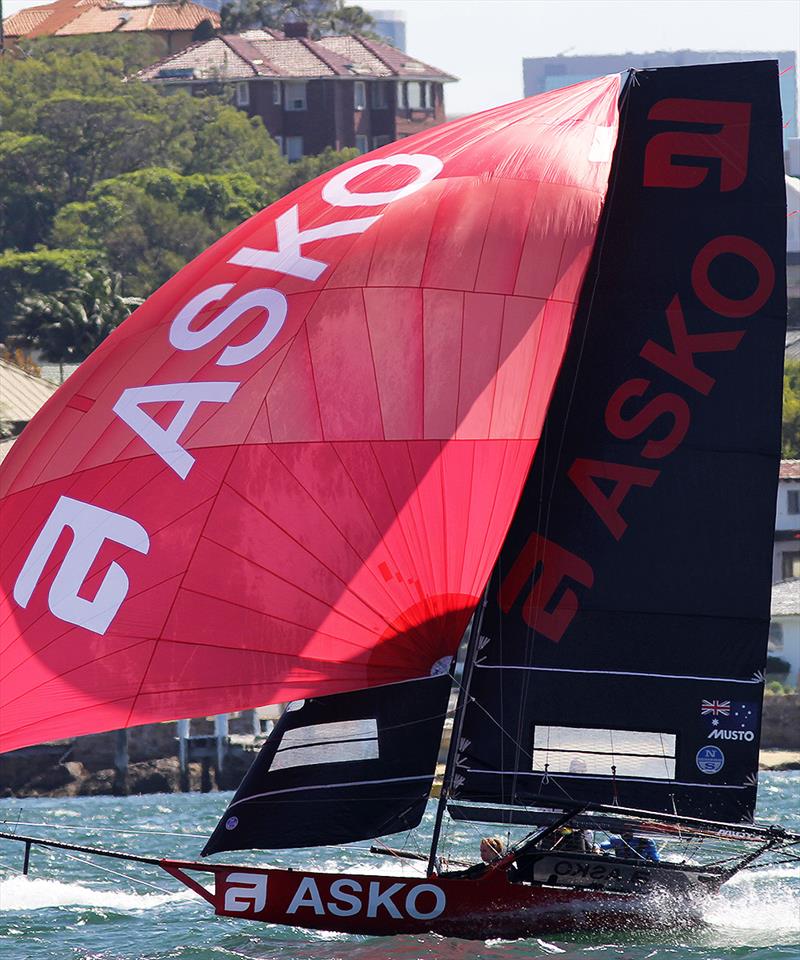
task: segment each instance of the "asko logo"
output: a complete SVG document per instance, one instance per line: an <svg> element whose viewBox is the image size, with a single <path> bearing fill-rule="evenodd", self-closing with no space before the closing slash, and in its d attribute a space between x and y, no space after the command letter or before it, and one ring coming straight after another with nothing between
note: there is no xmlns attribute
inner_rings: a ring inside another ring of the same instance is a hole
<svg viewBox="0 0 800 960"><path fill-rule="evenodd" d="M604 423L610 437L627 441L641 439L639 462L630 464L576 457L566 471L567 478L587 503L610 536L620 541L628 528L624 507L626 499L634 488L651 488L660 477L660 464L678 449L689 432L695 406L712 392L716 379L703 368L703 356L736 351L746 331L735 321L728 330L709 332L694 320L691 327L686 323L683 294L676 292L665 305L663 330L641 346L638 355L647 365L643 375L627 379L609 396L604 412ZM707 129L654 132L645 147L642 183L645 188L684 190L715 182L718 194L737 190L747 179L751 104L669 98L655 103L648 112L648 120L663 126L665 120L683 126L701 125ZM591 589L595 574L588 560L533 532L500 586L499 604L507 614L529 585L522 607L523 620L538 633L558 644L581 606L577 588ZM722 234L708 241L697 251L690 269L689 284L694 298L715 318L737 321L753 316L766 304L775 286L775 269L769 254L755 241L742 235ZM715 287L713 266L720 257L735 258L756 277L754 287L744 298L734 299ZM658 389L654 379L670 384L671 389ZM719 128L715 134L706 132L709 124ZM648 435L657 423L657 436Z"/></svg>
<svg viewBox="0 0 800 960"><path fill-rule="evenodd" d="M440 887L431 883L416 883L375 880L365 881L346 877L320 883L312 876L301 877L285 911L287 916L307 915L309 911L320 918L325 916L341 918L360 916L368 918L429 920L442 915L446 905L446 895ZM267 875L240 872L228 874L222 882L221 897L224 911L231 913L259 913L267 909Z"/></svg>

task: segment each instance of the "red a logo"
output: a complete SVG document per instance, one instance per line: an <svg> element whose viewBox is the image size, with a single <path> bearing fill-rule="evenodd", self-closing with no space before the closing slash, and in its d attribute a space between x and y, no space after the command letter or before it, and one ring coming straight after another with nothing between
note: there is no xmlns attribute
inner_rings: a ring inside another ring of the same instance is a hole
<svg viewBox="0 0 800 960"><path fill-rule="evenodd" d="M530 537L501 585L499 603L504 612L508 613L527 583L535 576L534 582L522 609L522 617L529 626L556 644L560 641L579 608L578 598L565 582L569 580L590 588L594 580L592 568L581 558L534 532Z"/></svg>
<svg viewBox="0 0 800 960"><path fill-rule="evenodd" d="M751 107L748 103L669 98L655 103L649 111L648 119L652 121L669 121L718 127L717 132L685 131L663 132L651 137L646 147L643 183L645 187L658 187L690 189L699 186L709 174L710 166L691 162L701 157L719 161L720 173L720 192L735 190L743 184L747 173Z"/></svg>

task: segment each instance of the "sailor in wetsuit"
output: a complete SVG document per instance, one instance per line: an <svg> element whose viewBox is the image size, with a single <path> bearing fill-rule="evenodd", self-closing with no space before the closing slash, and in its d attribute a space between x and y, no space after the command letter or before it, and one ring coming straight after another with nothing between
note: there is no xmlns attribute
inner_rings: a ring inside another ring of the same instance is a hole
<svg viewBox="0 0 800 960"><path fill-rule="evenodd" d="M600 845L602 852L611 853L617 858L642 859L654 862L660 862L660 857L655 843L652 838L635 836L632 832L625 832L619 837L611 835L608 841Z"/></svg>

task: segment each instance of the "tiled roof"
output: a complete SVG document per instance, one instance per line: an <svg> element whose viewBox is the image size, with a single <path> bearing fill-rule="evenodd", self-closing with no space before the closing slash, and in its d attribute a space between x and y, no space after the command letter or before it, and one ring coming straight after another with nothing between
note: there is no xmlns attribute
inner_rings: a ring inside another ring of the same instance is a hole
<svg viewBox="0 0 800 960"><path fill-rule="evenodd" d="M210 40L194 43L172 56L165 58L138 72L135 76L143 80L152 80L161 79L163 73L174 74L174 71L194 71L188 75L197 79L217 78L227 80L248 79L256 75L256 67L248 62L219 36Z"/></svg>
<svg viewBox="0 0 800 960"><path fill-rule="evenodd" d="M16 422L28 422L52 394L56 391L57 387L50 382L27 373L15 365L4 360L0 360L0 417L5 420Z"/></svg>
<svg viewBox="0 0 800 960"><path fill-rule="evenodd" d="M425 79L455 80L453 76L412 57L389 44L354 35L324 37L317 42L344 57L350 63L377 75L412 79L416 78Z"/></svg>
<svg viewBox="0 0 800 960"><path fill-rule="evenodd" d="M771 596L771 617L800 615L800 578L781 581L773 585Z"/></svg>
<svg viewBox="0 0 800 960"><path fill-rule="evenodd" d="M787 460L782 460L780 464L779 475L779 480L789 480L800 479L800 460L794 459L789 459Z"/></svg>
<svg viewBox="0 0 800 960"><path fill-rule="evenodd" d="M794 330L786 331L785 348L785 359L790 360L800 360L800 330Z"/></svg>
<svg viewBox="0 0 800 960"><path fill-rule="evenodd" d="M310 79L341 76L355 78L411 77L425 79L452 80L449 75L400 53L387 45L371 42L356 36L327 37L317 41L300 38L285 39L275 31L247 31L241 34L226 35L195 44L140 71L136 76L143 80L169 79L169 73L176 70L193 71L192 79L209 79L242 80L257 76L275 77L283 79Z"/></svg>
<svg viewBox="0 0 800 960"><path fill-rule="evenodd" d="M175 31L193 31L203 20L209 20L215 28L219 27L219 14L201 5L189 2L159 2L137 6L117 4L103 0L57 0L57 2L40 7L26 9L3 22L6 35L17 37L50 35L69 36L118 32Z"/></svg>
<svg viewBox="0 0 800 960"><path fill-rule="evenodd" d="M3 24L4 32L7 37L19 37L27 34L50 16L51 10L50 6L24 9L4 20Z"/></svg>

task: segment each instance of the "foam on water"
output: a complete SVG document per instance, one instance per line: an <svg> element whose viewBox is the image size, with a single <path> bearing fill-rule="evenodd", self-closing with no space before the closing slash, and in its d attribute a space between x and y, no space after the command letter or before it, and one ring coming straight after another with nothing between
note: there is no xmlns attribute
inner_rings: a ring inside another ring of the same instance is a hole
<svg viewBox="0 0 800 960"><path fill-rule="evenodd" d="M724 885L718 896L708 900L703 913L703 919L723 942L740 945L783 944L797 943L800 932L800 898L797 882L800 877L800 867L775 867L754 872L743 872Z"/></svg>
<svg viewBox="0 0 800 960"><path fill-rule="evenodd" d="M120 891L115 889L101 890L75 883L66 883L56 880L18 876L0 881L0 903L3 911L26 911L65 906L78 906L125 911L145 910L172 902L183 900L193 896L188 890L170 894L141 893Z"/></svg>

